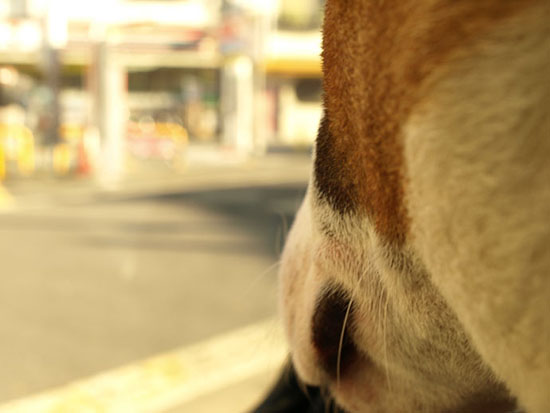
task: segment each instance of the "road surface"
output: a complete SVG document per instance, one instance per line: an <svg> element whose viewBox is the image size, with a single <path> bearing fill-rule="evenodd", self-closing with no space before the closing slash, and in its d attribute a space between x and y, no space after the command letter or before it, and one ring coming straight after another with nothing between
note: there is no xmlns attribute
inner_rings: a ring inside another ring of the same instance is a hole
<svg viewBox="0 0 550 413"><path fill-rule="evenodd" d="M3 330L0 345L0 404L16 399L23 398L178 349L185 348L274 317L276 313L276 264L286 230L305 190L305 175L302 183L277 182L276 177L268 184L210 186L181 191L174 185L168 190L146 193L135 191L126 196L88 197L81 202L65 203L47 202L40 206L15 208L0 215L1 286L0 291L0 324ZM257 391L258 384L268 381L270 375L258 374L233 384L234 388L219 389L218 395L231 403L232 397ZM174 401L169 412L212 411L215 396L204 394L181 407Z"/></svg>

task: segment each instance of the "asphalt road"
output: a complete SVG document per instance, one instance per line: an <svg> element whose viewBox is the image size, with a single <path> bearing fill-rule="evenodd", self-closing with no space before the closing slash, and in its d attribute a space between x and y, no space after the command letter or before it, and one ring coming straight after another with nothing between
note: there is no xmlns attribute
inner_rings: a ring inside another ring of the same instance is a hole
<svg viewBox="0 0 550 413"><path fill-rule="evenodd" d="M133 195L129 197L89 200L71 206L52 203L40 208L19 209L0 215L0 327L0 402L28 395L185 345L268 318L276 313L276 263L284 235L305 190L305 184L273 185L177 192L173 190L151 195Z"/></svg>

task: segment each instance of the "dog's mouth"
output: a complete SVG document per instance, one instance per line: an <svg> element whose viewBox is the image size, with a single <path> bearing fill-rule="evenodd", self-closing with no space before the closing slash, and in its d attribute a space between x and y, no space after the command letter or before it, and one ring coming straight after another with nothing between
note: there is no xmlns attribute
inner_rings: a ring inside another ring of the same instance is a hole
<svg viewBox="0 0 550 413"><path fill-rule="evenodd" d="M526 413L522 410L517 408L517 404L514 400L494 401L486 400L488 401L481 400L477 401L470 402L464 405L457 409L447 410L443 411L443 413L511 413Z"/></svg>
<svg viewBox="0 0 550 413"><path fill-rule="evenodd" d="M290 360L285 366L278 380L260 405L249 413L324 413L328 411L335 413L361 413L359 412L349 412L338 406L331 397L328 391L319 387L305 385L299 378ZM518 408L514 400L485 400L482 398L478 398L464 404L458 408L441 410L441 413L526 413Z"/></svg>

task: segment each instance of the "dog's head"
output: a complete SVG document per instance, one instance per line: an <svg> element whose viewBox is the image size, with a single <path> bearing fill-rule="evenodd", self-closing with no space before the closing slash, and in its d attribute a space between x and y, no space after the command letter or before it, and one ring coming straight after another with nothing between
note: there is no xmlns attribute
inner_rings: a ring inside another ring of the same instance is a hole
<svg viewBox="0 0 550 413"><path fill-rule="evenodd" d="M512 398L476 350L449 300L449 291L443 294L426 263L426 249L419 253L419 243L427 234L413 220L428 208L418 194L411 194L409 185L423 165L417 163L411 173L407 163L416 148L407 142L410 125L417 119L423 120L433 100L450 103L440 98L460 88L457 73L452 73L453 62L465 62L464 51L475 49L479 39L524 7L517 1L503 2L487 1L481 9L476 1L457 2L347 1L329 0L326 7L323 46L324 101L325 113L316 142L314 168L308 190L286 244L281 267L281 305L294 365L301 379L308 384L327 387L337 403L350 412L386 413L433 412L511 412L515 408ZM452 106L442 106L440 112L460 112Z"/></svg>

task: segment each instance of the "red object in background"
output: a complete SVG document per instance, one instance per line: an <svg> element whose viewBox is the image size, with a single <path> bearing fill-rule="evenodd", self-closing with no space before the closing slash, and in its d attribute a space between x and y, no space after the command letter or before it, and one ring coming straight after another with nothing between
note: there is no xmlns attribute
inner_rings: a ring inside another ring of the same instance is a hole
<svg viewBox="0 0 550 413"><path fill-rule="evenodd" d="M89 159L83 140L78 143L77 154L77 173L80 175L88 175L91 171L91 165Z"/></svg>

